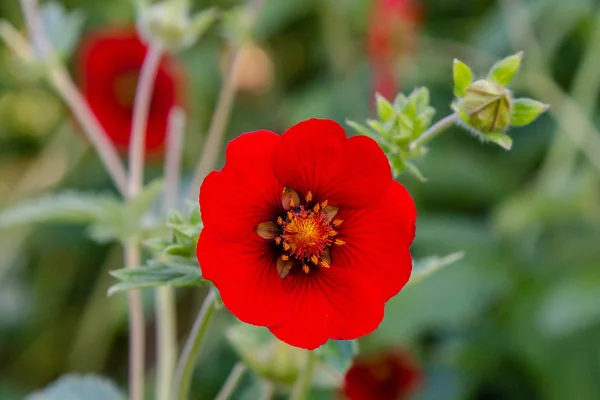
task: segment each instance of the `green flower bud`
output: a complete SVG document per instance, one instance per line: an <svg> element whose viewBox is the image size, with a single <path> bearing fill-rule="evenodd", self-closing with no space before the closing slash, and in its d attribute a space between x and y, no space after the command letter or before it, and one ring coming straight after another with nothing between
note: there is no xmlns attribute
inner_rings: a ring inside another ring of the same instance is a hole
<svg viewBox="0 0 600 400"><path fill-rule="evenodd" d="M455 103L455 107L466 124L474 129L483 133L502 132L509 126L511 115L511 94L509 90L497 83L487 80L478 80L470 85L466 90L466 94Z"/></svg>
<svg viewBox="0 0 600 400"><path fill-rule="evenodd" d="M167 0L161 3L141 5L139 11L137 25L140 35L148 42L154 42L159 43L167 49L175 51L187 48L193 45L198 39L210 26L216 18L217 14L215 9L208 9L199 13L192 17L189 14L189 5L187 1L177 0Z"/></svg>
<svg viewBox="0 0 600 400"><path fill-rule="evenodd" d="M279 384L290 385L294 383L301 369L305 363L308 355L306 351L302 349L293 347L274 338L266 329L243 324L235 324L226 331L226 336L247 366L260 376Z"/></svg>

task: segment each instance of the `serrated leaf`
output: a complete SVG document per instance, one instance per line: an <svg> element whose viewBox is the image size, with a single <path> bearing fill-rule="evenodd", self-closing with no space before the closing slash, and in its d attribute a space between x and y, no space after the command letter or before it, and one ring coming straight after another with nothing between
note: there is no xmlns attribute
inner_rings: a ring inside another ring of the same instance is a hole
<svg viewBox="0 0 600 400"><path fill-rule="evenodd" d="M415 89L414 95L415 99L415 104L417 108L418 113L425 109L425 108L429 106L430 98L430 96L429 89L425 87L420 87L422 88Z"/></svg>
<svg viewBox="0 0 600 400"><path fill-rule="evenodd" d="M460 97L464 96L468 87L473 81L473 74L470 68L465 64L459 60L455 58L453 66L454 92L455 96Z"/></svg>
<svg viewBox="0 0 600 400"><path fill-rule="evenodd" d="M458 261L464 257L465 253L461 251L459 252L453 253L443 257L436 256L432 256L419 260L413 260L413 268L410 279L408 283L410 285L421 282L440 269Z"/></svg>
<svg viewBox="0 0 600 400"><path fill-rule="evenodd" d="M119 390L115 384L104 378L92 375L80 375L70 374L61 378L44 389L27 396L25 400L125 400L125 395Z"/></svg>
<svg viewBox="0 0 600 400"><path fill-rule="evenodd" d="M507 57L500 61L495 64L490 71L488 77L491 80L503 86L509 85L520 69L523 52L516 53L518 54Z"/></svg>
<svg viewBox="0 0 600 400"><path fill-rule="evenodd" d="M351 366L355 356L358 354L359 350L358 342L355 340L329 340L326 344L315 350L322 360L333 368L343 376Z"/></svg>
<svg viewBox="0 0 600 400"><path fill-rule="evenodd" d="M128 268L111 271L111 275L122 281L109 288L108 293L109 296L119 292L137 289L141 289L162 286L180 287L189 286L197 286L207 282L202 277L199 266L190 261L187 263L154 260L155 262L148 266L144 266L137 268Z"/></svg>
<svg viewBox="0 0 600 400"><path fill-rule="evenodd" d="M194 246L189 246L181 244L174 244L167 246L163 251L165 254L185 257L189 257L193 255L195 251Z"/></svg>
<svg viewBox="0 0 600 400"><path fill-rule="evenodd" d="M359 133L363 135L371 138L375 140L376 140L377 136L374 132L372 132L369 128L365 126L350 120L346 120L346 124L353 129Z"/></svg>
<svg viewBox="0 0 600 400"><path fill-rule="evenodd" d="M34 199L21 201L0 211L0 229L26 224L37 223L59 222L85 224L92 224L103 220L118 213L120 202L114 197L105 195L70 192L52 194Z"/></svg>
<svg viewBox="0 0 600 400"><path fill-rule="evenodd" d="M402 111L406 106L408 104L408 100L406 96L402 93L398 93L398 94L395 99L393 104L394 108L398 111Z"/></svg>
<svg viewBox="0 0 600 400"><path fill-rule="evenodd" d="M547 110L549 106L536 100L524 98L513 101L510 123L513 126L522 127L531 123L539 116Z"/></svg>
<svg viewBox="0 0 600 400"><path fill-rule="evenodd" d="M485 133L484 136L490 141L498 145L506 150L510 150L512 147L513 142L511 137L506 134L502 133Z"/></svg>
<svg viewBox="0 0 600 400"><path fill-rule="evenodd" d="M424 183L425 182L427 182L427 179L415 165L411 162L405 161L404 164L407 169L420 181Z"/></svg>
<svg viewBox="0 0 600 400"><path fill-rule="evenodd" d="M380 120L384 123L388 121L393 117L394 113L394 109L391 103L384 97L377 93L376 95L376 99L377 113Z"/></svg>
<svg viewBox="0 0 600 400"><path fill-rule="evenodd" d="M67 12L59 2L52 1L43 3L40 7L40 14L46 35L59 55L64 58L68 58L72 53L78 41L83 25L85 19L83 14L78 10Z"/></svg>

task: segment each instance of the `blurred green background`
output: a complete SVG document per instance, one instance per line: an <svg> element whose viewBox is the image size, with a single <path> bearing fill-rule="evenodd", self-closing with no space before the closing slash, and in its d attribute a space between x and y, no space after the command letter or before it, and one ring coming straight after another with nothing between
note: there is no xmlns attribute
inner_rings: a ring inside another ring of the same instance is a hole
<svg viewBox="0 0 600 400"><path fill-rule="evenodd" d="M378 331L360 340L363 351L375 352L398 345L412 352L428 375L417 399L438 400L600 399L600 179L597 124L600 81L600 8L597 0L420 0L425 12L414 54L398 70L402 91L409 92L416 86L429 86L438 119L448 114L452 95L452 59L457 57L482 73L497 59L523 49L526 53L522 72L512 86L518 97L533 97L552 105L552 112L526 128L513 131L513 151L482 144L460 129L451 129L434 142L428 155L417 164L429 181L423 184L407 174L400 178L416 199L419 216L413 253L416 258L465 250L465 258L402 292L388 304L385 320ZM84 228L54 223L0 231L0 399L18 399L69 371L98 373L126 386L127 332L125 296L105 297L106 290L114 281L106 272L122 266L119 244L98 245L86 237ZM256 46L245 65L250 85L239 93L228 128L228 137L261 128L282 132L297 121L313 116L360 121L372 116L372 78L366 43L372 0L267 0L255 30ZM21 67L5 46L0 46L0 208L26 198L67 188L98 192L115 190L97 158L74 128L67 110L49 88ZM187 67L190 84L190 117L185 158L187 174L196 162L219 88L224 47L223 31L217 25L201 43L177 56ZM193 399L212 399L238 357L219 332L234 319L223 310L213 328L210 342L203 352L194 383ZM68 10L79 9L85 17L84 32L115 23L129 23L134 17L131 3L121 0L62 0ZM194 317L197 292L182 289L179 293L180 336L184 337ZM0 16L23 27L18 1L1 1ZM215 4L226 9L239 3L224 1L195 1L195 9ZM148 165L149 176L162 174L160 164ZM150 329L151 293L146 291ZM149 349L149 365L155 357Z"/></svg>

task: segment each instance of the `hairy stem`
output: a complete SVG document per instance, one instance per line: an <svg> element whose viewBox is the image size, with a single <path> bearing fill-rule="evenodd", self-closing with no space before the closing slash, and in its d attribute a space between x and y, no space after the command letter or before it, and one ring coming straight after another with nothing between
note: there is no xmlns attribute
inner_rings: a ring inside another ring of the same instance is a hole
<svg viewBox="0 0 600 400"><path fill-rule="evenodd" d="M51 45L45 34L43 25L39 13L37 0L20 0L31 39L39 55L46 64L50 82L58 94L68 106L81 126L85 135L94 147L116 187L122 194L126 194L127 184L127 173L115 148L101 125L63 66L59 62Z"/></svg>
<svg viewBox="0 0 600 400"><path fill-rule="evenodd" d="M306 362L295 383L290 396L290 400L307 400L312 383L312 379L316 362L316 353L313 351L308 351Z"/></svg>
<svg viewBox="0 0 600 400"><path fill-rule="evenodd" d="M157 361L156 400L169 400L176 363L177 344L175 295L173 289L167 286L163 286L156 289L155 306L155 317L157 328ZM183 110L178 107L172 107L169 116L168 131L165 160L165 182L163 204L163 209L167 211L176 204L179 188L182 140L184 135L185 117Z"/></svg>
<svg viewBox="0 0 600 400"><path fill-rule="evenodd" d="M145 348L145 326L141 293L137 290L128 291L129 308L130 312L129 321L129 396L130 400L144 400L144 370ZM141 262L141 254L139 241L136 239L131 239L125 246L125 264L127 268L132 268L139 267Z"/></svg>
<svg viewBox="0 0 600 400"><path fill-rule="evenodd" d="M198 197L199 189L204 179L210 172L214 168L225 133L227 124L235 98L236 90L234 79L239 66L240 55L242 46L238 45L234 50L228 64L228 70L225 77L209 127L207 136L205 140L199 161L196 166L189 190L189 197L194 198ZM252 25L264 0L251 0L248 5L250 25Z"/></svg>
<svg viewBox="0 0 600 400"><path fill-rule="evenodd" d="M149 111L156 77L163 52L161 47L157 44L151 43L145 57L142 67L136 91L133 109L133 116L129 150L129 171L128 192L129 198L137 195L143 185L143 175L146 133Z"/></svg>
<svg viewBox="0 0 600 400"><path fill-rule="evenodd" d="M238 362L234 367L230 373L226 381L216 397L215 396L215 400L228 400L231 396L235 390L246 369L246 368L243 362Z"/></svg>
<svg viewBox="0 0 600 400"><path fill-rule="evenodd" d="M175 376L174 389L174 394L170 399L177 400L187 400L191 383L192 375L198 355L200 351L216 309L216 293L211 290L206 298L196 319L180 358Z"/></svg>
<svg viewBox="0 0 600 400"><path fill-rule="evenodd" d="M410 149L414 150L428 143L453 125L457 122L459 118L458 114L454 113L447 116L436 123L420 135L417 139L410 143Z"/></svg>

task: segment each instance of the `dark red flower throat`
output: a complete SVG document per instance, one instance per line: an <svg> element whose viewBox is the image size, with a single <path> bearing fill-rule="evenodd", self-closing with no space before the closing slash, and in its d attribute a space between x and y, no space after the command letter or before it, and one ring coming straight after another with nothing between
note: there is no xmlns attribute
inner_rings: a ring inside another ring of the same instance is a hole
<svg viewBox="0 0 600 400"><path fill-rule="evenodd" d="M256 231L261 238L274 240L277 250L281 253L277 261L277 269L282 279L293 273L301 271L308 274L315 268L330 268L331 258L329 248L334 244L340 246L345 244L343 240L334 238L338 233L335 228L339 227L343 221L335 218L340 208L329 204L327 199L320 203L314 199L310 190L304 197L303 203L299 195L294 189L284 188L282 195L282 204L285 214L277 217L274 221L263 222L256 227Z"/></svg>

